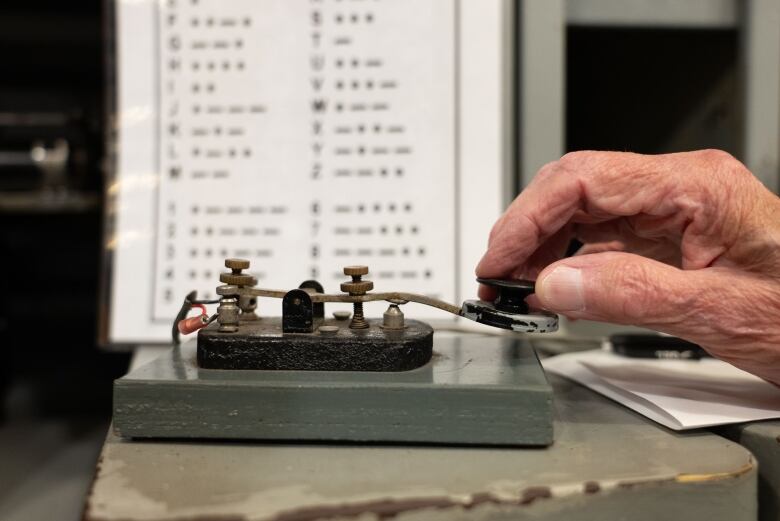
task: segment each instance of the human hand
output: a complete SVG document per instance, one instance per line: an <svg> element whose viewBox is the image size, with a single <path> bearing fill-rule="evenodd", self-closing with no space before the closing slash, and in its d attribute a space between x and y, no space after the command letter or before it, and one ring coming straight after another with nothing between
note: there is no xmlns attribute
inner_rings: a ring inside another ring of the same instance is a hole
<svg viewBox="0 0 780 521"><path fill-rule="evenodd" d="M574 318L644 326L698 343L715 356L780 386L780 199L765 188L739 161L723 151L706 150L676 154L648 155L614 152L575 152L545 166L492 228L487 251L476 269L478 277L536 279L536 291L529 303ZM572 237L586 244L575 257L561 259ZM480 297L490 299L489 288L481 287Z"/></svg>

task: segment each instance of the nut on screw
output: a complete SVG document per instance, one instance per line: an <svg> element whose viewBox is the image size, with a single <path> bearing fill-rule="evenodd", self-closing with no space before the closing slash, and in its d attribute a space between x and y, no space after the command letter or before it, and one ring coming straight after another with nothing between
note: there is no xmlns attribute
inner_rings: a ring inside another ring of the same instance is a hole
<svg viewBox="0 0 780 521"><path fill-rule="evenodd" d="M363 275L368 274L368 266L348 266L343 269L344 274L352 278L352 282L345 282L340 285L341 291L345 292L352 296L361 296L373 289L373 282L361 280ZM355 302L353 305L353 316L349 326L352 329L365 329L369 327L368 322L364 318L362 302Z"/></svg>

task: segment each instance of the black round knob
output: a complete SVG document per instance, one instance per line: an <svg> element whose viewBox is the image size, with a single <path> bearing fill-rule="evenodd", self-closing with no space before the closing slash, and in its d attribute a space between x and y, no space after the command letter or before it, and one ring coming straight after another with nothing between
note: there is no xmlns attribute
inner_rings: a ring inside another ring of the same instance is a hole
<svg viewBox="0 0 780 521"><path fill-rule="evenodd" d="M497 289L497 296L493 303L497 310L504 311L510 313L523 314L528 313L529 309L524 299L535 292L535 285L533 281L521 280L489 279L477 278L478 283Z"/></svg>

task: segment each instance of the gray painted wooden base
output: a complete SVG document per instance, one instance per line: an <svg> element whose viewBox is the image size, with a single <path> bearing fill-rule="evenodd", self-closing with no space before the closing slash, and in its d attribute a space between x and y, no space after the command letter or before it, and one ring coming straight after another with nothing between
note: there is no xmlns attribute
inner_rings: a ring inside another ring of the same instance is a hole
<svg viewBox="0 0 780 521"><path fill-rule="evenodd" d="M114 429L119 436L137 438L201 438L395 442L492 445L549 445L553 440L552 417L552 392L534 351L527 342L511 337L434 337L434 358L425 366L406 372L384 372L248 371L203 369L197 368L194 345L184 345L114 382Z"/></svg>

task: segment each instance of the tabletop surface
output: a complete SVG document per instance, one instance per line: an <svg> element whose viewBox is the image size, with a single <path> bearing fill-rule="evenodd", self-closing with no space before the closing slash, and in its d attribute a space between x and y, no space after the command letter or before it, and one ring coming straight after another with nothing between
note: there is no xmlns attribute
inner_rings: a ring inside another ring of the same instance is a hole
<svg viewBox="0 0 780 521"><path fill-rule="evenodd" d="M616 512L633 511L631 519L655 519L661 504L666 519L756 519L756 466L750 453L740 445L706 431L682 433L671 432L586 389L554 376L550 378L556 397L555 445L546 449L482 448L388 445L289 444L220 442L128 441L109 435L103 450L85 514L87 520L228 520L402 519L512 519L533 514L533 519L566 519L575 510L578 519L602 519Z"/></svg>

